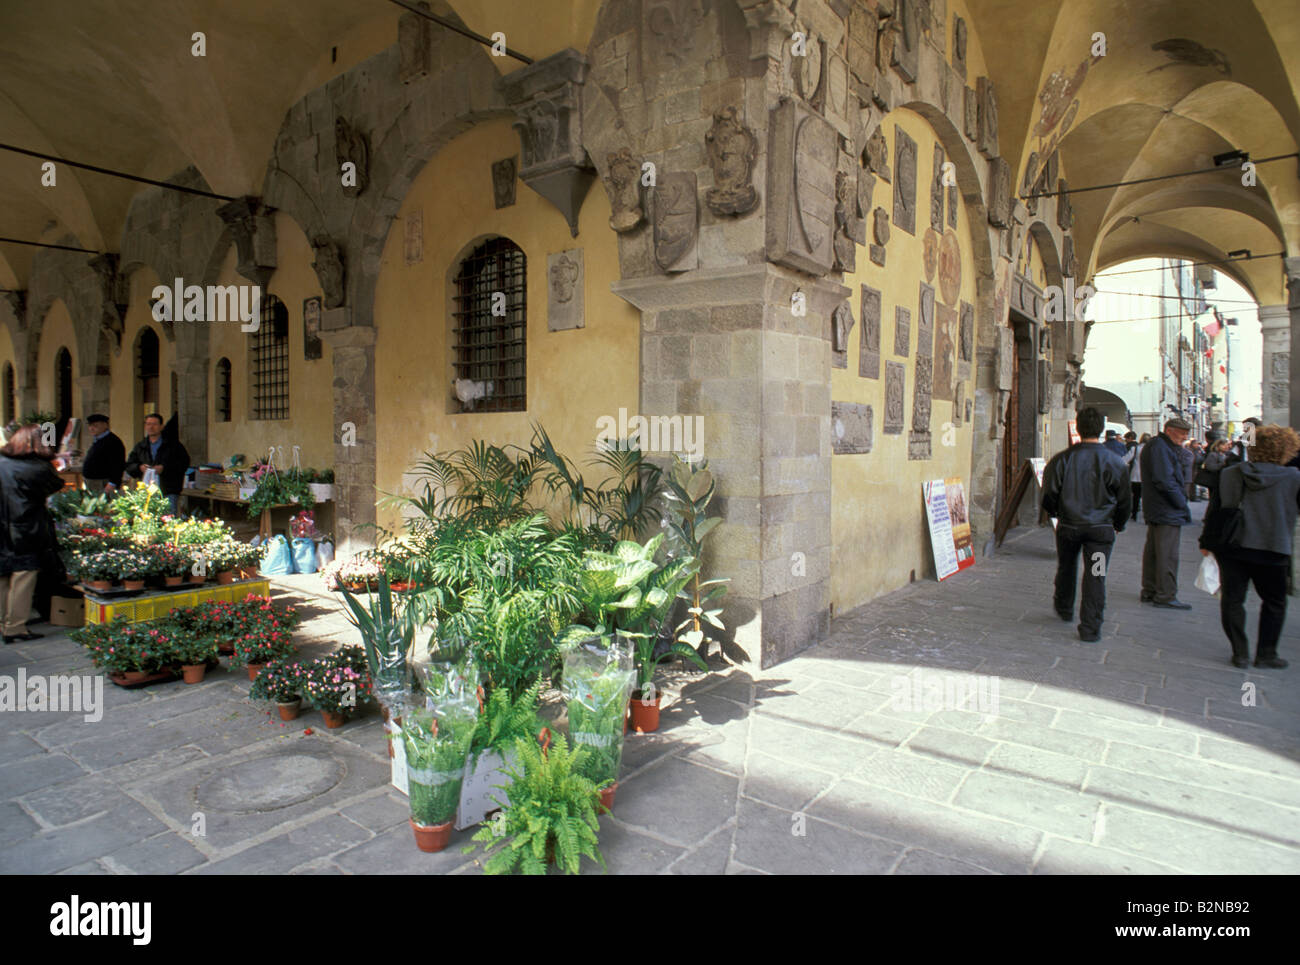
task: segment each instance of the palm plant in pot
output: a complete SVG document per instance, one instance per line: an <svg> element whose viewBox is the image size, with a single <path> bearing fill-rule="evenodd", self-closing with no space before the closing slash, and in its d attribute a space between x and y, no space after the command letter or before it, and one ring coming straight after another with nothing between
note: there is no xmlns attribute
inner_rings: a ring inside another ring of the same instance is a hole
<svg viewBox="0 0 1300 965"><path fill-rule="evenodd" d="M567 702L569 731L574 747L585 746L588 751L582 772L601 788L601 807L604 812L611 810L618 783L628 702L634 678L630 649L620 640L593 638L569 649L565 656L562 691Z"/></svg>
<svg viewBox="0 0 1300 965"><path fill-rule="evenodd" d="M708 667L692 647L675 640L661 650L660 639L674 601L693 576L699 563L691 556L670 557L660 564L655 558L666 537L661 532L643 545L621 540L610 554L589 549L584 557L581 597L583 615L594 622L590 625L574 624L564 634L561 645L568 646L593 636L607 637L616 631L631 641L637 673L631 708L633 728L642 733L657 730L660 696L652 682L659 663L680 656L706 671Z"/></svg>
<svg viewBox="0 0 1300 965"><path fill-rule="evenodd" d="M505 810L483 825L471 840L485 847L485 870L489 875L519 871L525 874L545 874L551 862L569 874L578 874L583 856L605 864L598 846L597 833L599 829L596 807L599 786L586 776L588 747L577 745L571 750L563 735L556 735L549 749L522 737L515 742L515 764L506 771L511 782L505 787L506 802L498 801ZM465 850L474 850L473 842Z"/></svg>

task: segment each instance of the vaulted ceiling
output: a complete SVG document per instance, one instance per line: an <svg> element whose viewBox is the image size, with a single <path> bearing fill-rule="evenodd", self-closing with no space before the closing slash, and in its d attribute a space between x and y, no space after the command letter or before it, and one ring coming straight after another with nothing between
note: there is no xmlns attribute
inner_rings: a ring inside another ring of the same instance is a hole
<svg viewBox="0 0 1300 965"><path fill-rule="evenodd" d="M0 6L0 142L162 179L193 165L218 194L258 194L275 137L288 108L305 93L394 42L399 8L385 0L313 0L309 17L298 0L47 0ZM1300 124L1300 4L1286 0L964 0L971 28L979 37L999 99L1001 150L1021 175L1032 151L1042 158L1059 147L1062 171L1073 189L1212 167L1212 156L1237 148L1256 158L1296 152ZM1256 255L1300 252L1300 166L1292 159L1258 166L1256 187L1243 186L1240 168L1072 195L1076 248L1085 274L1137 255L1166 254L1213 261L1244 247ZM70 236L89 249L116 251L131 198L140 185L61 166L56 187L42 187L40 161L0 150L0 236L50 241ZM601 0L433 0L433 9L487 35L502 29L510 46L538 59L567 46L585 49ZM1259 258L1226 267L1266 305L1285 300L1279 258ZM25 287L34 248L0 243L0 288ZM192 33L205 33L207 57L191 56ZM1090 51L1097 31L1106 34L1106 56ZM501 59L498 69L513 69L518 63Z"/></svg>

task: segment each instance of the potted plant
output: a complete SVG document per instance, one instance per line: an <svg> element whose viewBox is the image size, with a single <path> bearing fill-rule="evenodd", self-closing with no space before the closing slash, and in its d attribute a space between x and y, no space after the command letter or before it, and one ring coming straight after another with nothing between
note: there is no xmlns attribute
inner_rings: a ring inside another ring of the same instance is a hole
<svg viewBox="0 0 1300 965"><path fill-rule="evenodd" d="M594 638L567 650L561 690L567 702L569 734L575 748L585 746L588 750L583 773L602 789L600 804L604 812L611 810L618 785L627 710L634 677L631 654L628 646L617 639Z"/></svg>
<svg viewBox="0 0 1300 965"><path fill-rule="evenodd" d="M696 561L703 560L703 545L706 537L721 521L721 517L706 515L715 491L715 484L706 459L695 463L674 455L674 464L667 478L664 499L667 512L663 522L668 534L668 551L670 556L689 557ZM692 565L689 583L678 594L687 604L687 618L676 627L678 641L694 648L701 657L707 657L713 638L707 635L706 623L719 630L726 630L719 618L721 607L705 608L725 593L728 579L701 580L700 565Z"/></svg>
<svg viewBox="0 0 1300 965"><path fill-rule="evenodd" d="M328 728L334 729L343 726L348 714L372 698L372 685L368 674L355 666L357 655L364 661L364 656L348 652L349 647L317 659L302 669L301 690L305 702L320 710Z"/></svg>
<svg viewBox="0 0 1300 965"><path fill-rule="evenodd" d="M132 624L120 616L109 624L88 625L70 632L69 637L84 647L93 663L107 674L112 682L120 686L135 686L163 678L171 679L175 676L169 669L173 661L168 634L156 627L149 627L145 624Z"/></svg>
<svg viewBox="0 0 1300 965"><path fill-rule="evenodd" d="M406 757L411 817L410 822L419 849L428 852L442 851L448 844L459 802L467 755L476 725L477 708L471 699L468 704L464 701L437 701L432 711L422 710L407 713L400 726Z"/></svg>
<svg viewBox="0 0 1300 965"><path fill-rule="evenodd" d="M307 509L311 509L315 503L315 499L308 485L298 473L283 473L272 471L262 475L253 494L248 501L248 511L250 519L258 519L264 510L272 507L297 503Z"/></svg>
<svg viewBox="0 0 1300 965"><path fill-rule="evenodd" d="M209 662L217 657L217 648L215 640L211 636L198 633L171 620L166 627L170 652L173 659L181 665L184 682L188 684L196 684L203 681Z"/></svg>
<svg viewBox="0 0 1300 965"><path fill-rule="evenodd" d="M202 549L209 578L215 576L217 583L228 584L235 582L235 566L243 557L241 545L231 537L227 536L209 543Z"/></svg>
<svg viewBox="0 0 1300 965"><path fill-rule="evenodd" d="M471 841L485 845L485 870L489 875L519 871L525 874L545 874L550 861L566 873L578 874L583 855L606 865L598 847L597 786L585 775L587 747L577 746L571 751L563 735L556 735L548 750L532 740L516 740L516 763L507 772L511 780L505 788L504 812L482 826Z"/></svg>
<svg viewBox="0 0 1300 965"><path fill-rule="evenodd" d="M254 681L250 691L250 698L277 702L280 720L287 721L295 719L298 715L301 704L301 664L286 658L279 658L268 662Z"/></svg>
<svg viewBox="0 0 1300 965"><path fill-rule="evenodd" d="M117 554L122 551L114 550L81 550L73 552L69 567L70 574L79 579L91 590L108 590L112 588L121 562Z"/></svg>
<svg viewBox="0 0 1300 965"><path fill-rule="evenodd" d="M250 681L255 680L262 667L271 660L286 656L293 652L290 627L282 625L274 610L251 609L245 606L236 610L233 615L234 634L232 664L246 666Z"/></svg>
<svg viewBox="0 0 1300 965"><path fill-rule="evenodd" d="M411 693L411 680L408 665L408 655L414 639L414 628L409 622L400 619L395 609L387 578L381 574L379 590L366 607L345 587L338 588L347 607L345 614L361 635L368 672L374 683L376 696L391 718L401 718Z"/></svg>
<svg viewBox="0 0 1300 965"><path fill-rule="evenodd" d="M334 499L334 471L330 469L319 470L309 469L304 472L308 487L316 502L325 502Z"/></svg>
<svg viewBox="0 0 1300 965"><path fill-rule="evenodd" d="M164 587L173 587L182 585L191 571L194 561L194 556L187 547L167 543L152 547L154 556L157 574L162 576Z"/></svg>
<svg viewBox="0 0 1300 965"><path fill-rule="evenodd" d="M156 572L156 561L149 547L141 547L116 552L120 553L118 575L126 590L144 590L146 580Z"/></svg>

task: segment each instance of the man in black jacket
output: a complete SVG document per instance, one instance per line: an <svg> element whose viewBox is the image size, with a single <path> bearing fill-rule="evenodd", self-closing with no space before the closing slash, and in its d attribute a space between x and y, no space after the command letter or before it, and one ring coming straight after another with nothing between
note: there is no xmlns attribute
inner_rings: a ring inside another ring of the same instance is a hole
<svg viewBox="0 0 1300 965"><path fill-rule="evenodd" d="M1129 518L1132 495L1125 462L1098 439L1104 427L1104 415L1091 406L1078 414L1077 425L1082 441L1051 458L1044 470L1042 509L1050 516L1058 519L1056 535L1058 566L1055 580L1054 607L1062 620L1073 620L1076 573L1080 551L1084 557L1078 631L1081 640L1094 643L1099 639L1105 604L1105 573L1117 533L1122 532Z"/></svg>
<svg viewBox="0 0 1300 965"><path fill-rule="evenodd" d="M164 421L160 415L151 412L144 420L145 438L136 444L127 461L126 470L133 478L142 479L146 470L153 469L159 474L159 487L170 503L173 513L177 512L179 496L183 489L185 474L189 467L189 454L176 437L168 438L164 433Z"/></svg>
<svg viewBox="0 0 1300 965"><path fill-rule="evenodd" d="M83 462L82 474L87 489L93 492L113 492L121 483L126 461L125 447L120 438L110 430L109 416L95 412L87 417L86 422L93 440Z"/></svg>
<svg viewBox="0 0 1300 965"><path fill-rule="evenodd" d="M1181 527L1192 523L1187 498L1190 460L1185 457L1183 447L1192 426L1182 418L1173 418L1166 422L1163 430L1144 447L1141 455L1142 509L1148 527L1144 549L1141 600L1161 608L1190 610L1191 606L1176 599Z"/></svg>

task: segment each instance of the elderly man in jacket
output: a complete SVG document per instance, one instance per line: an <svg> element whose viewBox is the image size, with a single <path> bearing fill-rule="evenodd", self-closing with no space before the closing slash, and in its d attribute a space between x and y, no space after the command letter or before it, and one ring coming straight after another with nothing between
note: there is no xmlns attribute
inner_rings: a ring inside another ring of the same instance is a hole
<svg viewBox="0 0 1300 965"><path fill-rule="evenodd" d="M1083 642L1099 641L1105 603L1105 574L1116 536L1128 522L1132 496L1128 468L1120 457L1099 440L1104 424L1104 416L1094 407L1078 413L1077 426L1082 441L1053 457L1044 470L1042 509L1058 521L1056 536L1058 562L1053 605L1062 620L1073 620L1076 574L1080 552L1084 555L1078 633Z"/></svg>
<svg viewBox="0 0 1300 965"><path fill-rule="evenodd" d="M1166 422L1163 430L1144 447L1141 455L1142 507L1147 529L1143 558L1141 601L1166 609L1190 610L1191 606L1176 599L1181 528L1191 523L1187 494L1189 462L1184 455L1183 445L1191 430L1190 424L1181 418L1173 418Z"/></svg>

